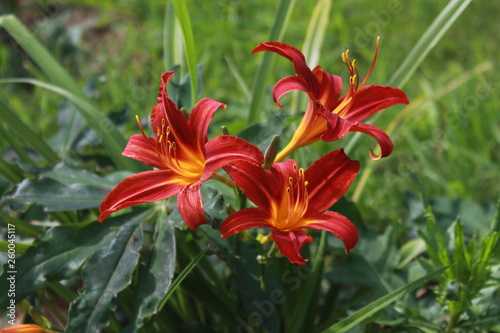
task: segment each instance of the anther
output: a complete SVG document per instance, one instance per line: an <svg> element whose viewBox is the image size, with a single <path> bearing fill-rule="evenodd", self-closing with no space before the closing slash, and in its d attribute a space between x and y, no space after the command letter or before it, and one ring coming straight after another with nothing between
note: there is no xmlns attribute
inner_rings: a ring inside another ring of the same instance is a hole
<svg viewBox="0 0 500 333"><path fill-rule="evenodd" d="M290 185L293 185L293 178L291 177L289 177L289 181Z"/></svg>

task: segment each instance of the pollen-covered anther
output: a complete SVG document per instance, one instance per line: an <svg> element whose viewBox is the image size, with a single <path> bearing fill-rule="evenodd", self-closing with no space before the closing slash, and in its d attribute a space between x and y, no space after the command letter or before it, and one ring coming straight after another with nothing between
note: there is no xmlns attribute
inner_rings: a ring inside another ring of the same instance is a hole
<svg viewBox="0 0 500 333"><path fill-rule="evenodd" d="M138 115L136 115L135 118L139 128L143 136L147 136L146 135L143 128Z"/></svg>
<svg viewBox="0 0 500 333"><path fill-rule="evenodd" d="M304 170L305 169L301 168L299 170L299 177L304 178Z"/></svg>

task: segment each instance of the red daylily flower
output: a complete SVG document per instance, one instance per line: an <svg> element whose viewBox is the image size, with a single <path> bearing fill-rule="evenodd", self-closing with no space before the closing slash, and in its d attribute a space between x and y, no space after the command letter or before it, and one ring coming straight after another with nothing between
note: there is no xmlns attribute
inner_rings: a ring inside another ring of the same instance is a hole
<svg viewBox="0 0 500 333"><path fill-rule="evenodd" d="M370 151L370 158L377 159L390 155L393 149L392 142L386 133L379 128L372 125L358 122L381 110L400 103L408 104L409 102L404 92L399 89L386 86L374 85L364 86L374 67L378 52L378 38L374 59L367 75L363 81L359 84L359 75L354 60L349 59L349 50L342 54L342 59L350 71L349 89L345 95L340 97L342 89L342 81L340 77L324 71L320 66L316 66L312 71L308 68L304 56L298 49L281 42L273 42L261 43L252 52L269 51L277 53L293 62L295 71L297 75L286 77L277 82L273 89L273 97L278 107L282 106L277 102L283 95L291 91L298 90L306 92L309 96L309 102L304 117L301 122L288 145L277 155L276 162L281 161L293 151L298 148L308 145L321 139L325 141L334 141L353 131L366 133L376 139L382 149L380 157Z"/></svg>
<svg viewBox="0 0 500 333"><path fill-rule="evenodd" d="M220 227L220 234L225 238L247 229L254 228L266 228L271 229L271 236L279 251L293 263L303 265L306 261L299 252L306 242L312 242L312 238L302 229L323 230L328 231L339 238L344 243L347 253L357 244L358 234L355 225L341 214L331 211L325 211L343 196L356 176L359 169L359 162L349 159L341 149L326 154L305 170L299 169L295 161L291 160L273 164L269 171L254 165L243 163L237 163L224 168L236 184L258 208L249 208L241 210L229 216Z"/></svg>
<svg viewBox="0 0 500 333"><path fill-rule="evenodd" d="M188 118L179 110L174 102L168 98L165 88L169 80L174 75L173 71L162 74L158 102L151 112L151 125L157 139L146 136L141 126L142 134L132 135L122 155L138 160L157 169L143 172L125 178L104 198L100 206L99 222L103 221L110 213L137 204L162 200L177 195L177 203L180 214L187 226L192 229L206 223L200 189L203 181L215 176L217 170L233 162L240 161L262 165L263 156L260 150L243 139L228 135L221 135L210 140L207 139L208 126L216 110L225 108L225 104L205 97L196 104Z"/></svg>
<svg viewBox="0 0 500 333"><path fill-rule="evenodd" d="M0 329L1 332L8 333L55 333L55 332L48 330L46 330L39 326L34 324L20 324L22 325L18 325Z"/></svg>

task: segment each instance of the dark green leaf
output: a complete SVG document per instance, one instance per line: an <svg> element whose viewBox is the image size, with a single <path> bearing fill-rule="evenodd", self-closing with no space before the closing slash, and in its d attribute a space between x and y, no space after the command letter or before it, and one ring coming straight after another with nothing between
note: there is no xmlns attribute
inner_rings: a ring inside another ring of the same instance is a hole
<svg viewBox="0 0 500 333"><path fill-rule="evenodd" d="M134 316L126 330L123 332L133 332L142 326L144 318L150 317L157 312L161 302L168 291L174 274L176 258L176 250L175 235L172 227L165 219L165 214L160 214L156 224L156 231L153 250L150 255L150 259L143 268L143 273L135 291L136 299L134 306Z"/></svg>
<svg viewBox="0 0 500 333"><path fill-rule="evenodd" d="M262 150L265 150L271 141L274 135L281 135L283 131L283 125L286 119L291 117L288 115L280 115L271 117L268 122L264 123L255 123L248 126L238 133L238 137L242 138L257 146Z"/></svg>
<svg viewBox="0 0 500 333"><path fill-rule="evenodd" d="M7 203L9 203L14 210L23 210L27 205L35 203L43 207L44 211L50 212L53 211L66 211L93 208L99 206L107 191L101 188L86 185L78 184L65 185L48 178L36 180L26 179L20 183L12 194L4 198Z"/></svg>
<svg viewBox="0 0 500 333"><path fill-rule="evenodd" d="M111 190L116 184L116 182L103 177L101 177L84 169L79 169L71 167L64 163L58 163L53 169L49 171L42 174L43 177L49 178L54 180L60 183L65 185L78 184L88 185L100 188Z"/></svg>
<svg viewBox="0 0 500 333"><path fill-rule="evenodd" d="M71 278L89 256L111 240L116 233L109 231L131 219L143 220L145 216L144 211L122 215L115 218L109 218L103 225L96 222L81 223L70 225L58 226L51 229L37 241L37 246L31 248L22 256L16 259L16 302L20 301L30 294L40 289L45 281L56 281ZM8 290L6 277L10 276L9 269L5 268L0 280L0 290ZM5 308L8 302L7 293L1 293L0 298L0 308Z"/></svg>
<svg viewBox="0 0 500 333"><path fill-rule="evenodd" d="M116 308L116 295L130 284L132 274L138 261L143 238L142 227L140 223L144 220L144 216L131 219L119 229L109 246L103 248L94 254L87 262L82 270L82 278L85 287L79 292L79 297L71 304L66 332L98 332L108 324L108 313Z"/></svg>
<svg viewBox="0 0 500 333"><path fill-rule="evenodd" d="M209 185L206 185L201 188L204 208L208 222L212 227L217 229L227 216L223 194L215 188Z"/></svg>
<svg viewBox="0 0 500 333"><path fill-rule="evenodd" d="M406 293L415 289L434 278L443 272L448 267L443 267L429 274L394 291L380 298L350 315L350 316L325 330L324 333L338 333L345 332L360 322L376 313L377 311L381 310L398 299Z"/></svg>

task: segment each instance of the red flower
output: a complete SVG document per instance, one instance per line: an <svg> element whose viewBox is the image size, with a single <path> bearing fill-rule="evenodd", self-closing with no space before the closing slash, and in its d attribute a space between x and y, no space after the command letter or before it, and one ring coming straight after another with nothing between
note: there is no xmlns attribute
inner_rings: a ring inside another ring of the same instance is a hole
<svg viewBox="0 0 500 333"><path fill-rule="evenodd" d="M238 163L224 168L236 184L258 208L249 208L241 210L229 216L220 227L220 233L224 239L246 229L255 228L266 228L271 229L271 236L280 252L289 258L290 262L303 265L306 261L299 252L306 242L312 242L312 238L302 229L324 230L328 231L342 240L348 253L356 244L358 237L356 227L345 217L333 211L324 211L335 203L347 190L359 170L359 162L350 160L342 150L336 150L325 155L310 166L307 170L299 169L295 161L291 160L273 164L270 170L246 163Z"/></svg>
<svg viewBox="0 0 500 333"><path fill-rule="evenodd" d="M282 107L277 101L285 94L294 90L305 91L309 96L309 102L304 117L290 142L277 156L276 162L281 161L293 151L298 148L308 145L321 139L325 141L335 141L353 131L362 132L368 134L377 140L381 148L381 153L380 157L370 151L370 158L377 159L390 155L394 146L387 134L377 127L358 122L381 110L400 103L408 104L409 102L404 92L398 89L386 86L374 85L364 86L375 64L378 52L378 40L373 62L367 75L363 81L359 84L359 76L354 60L349 59L349 50L342 54L342 59L350 71L349 89L345 95L340 97L342 89L342 81L340 77L329 73L318 66L311 71L307 66L304 55L297 49L284 43L276 42L262 43L254 49L253 53L264 51L272 51L292 61L297 75L286 77L277 82L273 90L273 97L278 107Z"/></svg>
<svg viewBox="0 0 500 333"><path fill-rule="evenodd" d="M146 136L141 126L142 134L132 135L122 155L141 161L157 169L136 174L123 179L103 200L100 206L100 223L112 212L137 204L156 201L178 195L177 200L179 212L188 227L194 229L206 223L200 191L202 182L212 177L217 170L236 161L263 164L263 156L259 149L242 139L228 135L222 135L208 141L207 136L208 125L217 109L225 109L225 104L206 98L199 101L193 109L188 118L179 110L173 101L169 99L165 90L166 85L174 72L163 73L159 91L158 103L151 112L151 125L157 139Z"/></svg>
<svg viewBox="0 0 500 333"><path fill-rule="evenodd" d="M1 332L8 333L55 333L55 332L48 330L46 330L39 326L34 324L20 324L22 325L18 325L0 329Z"/></svg>

